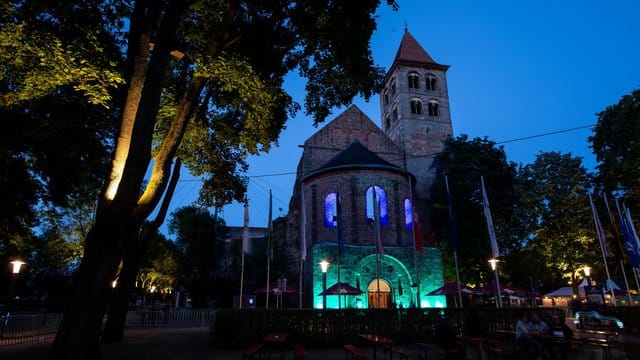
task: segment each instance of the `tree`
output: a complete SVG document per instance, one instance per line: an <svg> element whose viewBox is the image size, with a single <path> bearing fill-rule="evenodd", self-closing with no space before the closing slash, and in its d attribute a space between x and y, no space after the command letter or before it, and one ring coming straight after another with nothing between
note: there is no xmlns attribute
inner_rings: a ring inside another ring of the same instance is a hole
<svg viewBox="0 0 640 360"><path fill-rule="evenodd" d="M527 183L527 205L536 217L535 239L531 243L532 248L541 255L547 272L551 275L549 280L558 283L562 277L569 277L576 285L576 275L585 265L592 264L598 257L597 250L599 246L596 240L592 216L587 194L591 186L591 176L583 165L580 157L554 152L540 152L533 163L524 167L520 175L521 181Z"/></svg>
<svg viewBox="0 0 640 360"><path fill-rule="evenodd" d="M53 66L44 72L52 74L40 91L29 91L29 66L13 63L5 69L15 93L25 95L8 99L6 103L26 101L68 86L84 94L87 101L115 109L119 117L119 130L113 140L114 152L103 192L99 196L94 224L87 234L82 262L76 274L63 319L50 353L51 359L94 358L99 354L99 332L110 284L126 249L134 240L143 223L159 202L167 186L175 155L185 155L185 164L206 175L209 198L217 207L232 198L241 199L244 188L242 160L248 155L267 150L276 139L286 119L298 108L282 88L284 75L297 68L308 79L305 106L316 122L322 121L334 106L346 105L357 93L369 98L383 72L373 65L368 41L375 27L374 12L381 3L376 0L359 1L229 1L183 0L149 1L68 1L54 9L44 5L15 1L2 9L31 14L27 22L9 20L17 34L32 22L67 30L51 33L43 32L47 40L36 44L36 49L46 50L41 57L38 51L18 57L34 61L49 58L71 65L70 76L55 77L61 67ZM119 73L124 81L124 100L120 102L107 91L120 83ZM123 44L125 59L104 49L101 44ZM78 28L74 16L83 16L84 27ZM195 152L180 149L184 139L185 148L192 145ZM143 183L149 167L152 171L148 182ZM224 150L213 154L206 153L209 149Z"/></svg>
<svg viewBox="0 0 640 360"><path fill-rule="evenodd" d="M447 138L444 149L434 160L436 171L436 178L432 193L434 201L434 214L432 221L434 229L439 235L448 273L453 277L453 264L450 245L446 240L450 239L448 207L443 176L447 175L452 196L453 207L455 212L459 242L458 256L460 261L460 275L463 282L476 284L485 283L492 278L487 261L491 256L490 245L483 209L480 177L484 176L487 194L489 198L499 247L503 255L505 240L510 238L512 218L514 217L514 189L516 181L516 165L508 162L503 149L490 140L477 138L470 140L465 134L455 138Z"/></svg>
<svg viewBox="0 0 640 360"><path fill-rule="evenodd" d="M633 207L637 207L640 196L640 180L637 175L640 164L640 88L622 97L617 104L607 107L604 111L597 113L598 120L592 136L588 139L599 163L596 167L598 171L598 181L603 184L605 192L620 191L625 198L630 200Z"/></svg>
<svg viewBox="0 0 640 360"><path fill-rule="evenodd" d="M117 113L104 107L107 97L117 98L115 87L123 81L109 60L120 55L116 39L106 35L105 30L95 24L104 24L103 17L111 16L102 10L109 2L89 1L78 4L71 1L60 1L58 7L48 9L42 2L8 1L0 5L0 42L2 46L0 53L0 116L4 121L0 122L0 184L4 190L0 193L0 246L0 252L12 238L30 236L36 226L43 228L55 226L54 222L47 224L48 219L70 216L86 204L94 204L107 173L108 158L112 148ZM39 216L43 209L56 216Z"/></svg>
<svg viewBox="0 0 640 360"><path fill-rule="evenodd" d="M229 237L224 220L212 215L204 208L194 206L180 207L173 213L169 226L169 231L176 236L176 244L182 256L182 277L187 283L187 288L190 292L193 306L206 306L208 301L212 300L215 296L218 265L218 261L224 249L224 241Z"/></svg>

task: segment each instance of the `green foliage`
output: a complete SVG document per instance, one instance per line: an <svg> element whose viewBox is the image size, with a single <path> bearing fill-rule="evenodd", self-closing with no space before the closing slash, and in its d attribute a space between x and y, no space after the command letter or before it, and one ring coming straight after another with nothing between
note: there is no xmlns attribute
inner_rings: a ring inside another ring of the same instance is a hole
<svg viewBox="0 0 640 360"><path fill-rule="evenodd" d="M531 245L533 250L544 259L544 268L538 270L537 273L546 272L548 281L560 283L563 275L573 273L587 264L593 265L598 257L598 243L596 239L591 211L587 196L587 192L591 185L591 176L583 165L581 157L574 157L570 154L563 154L556 152L541 152L536 157L535 161L522 169L519 179L525 190L526 206L536 220L535 227L535 240Z"/></svg>
<svg viewBox="0 0 640 360"><path fill-rule="evenodd" d="M483 210L480 177L484 176L487 194L489 198L498 244L501 254L505 254L505 240L510 238L513 230L510 226L516 216L513 205L517 200L513 191L516 180L516 171L515 164L507 162L504 150L495 146L495 143L487 139L476 138L471 140L464 134L456 138L448 138L445 142L445 149L433 160L436 171L436 179L432 194L435 208L432 223L434 229L443 241L443 253L450 254L452 249L446 242L450 238L448 208L444 180L445 173L448 177L455 215L458 220L457 227L459 242L459 262L465 265L460 268L462 281L477 284L490 282L491 276L487 261L490 257L490 244ZM453 268L453 257L448 256L444 265ZM452 270L448 274L454 274Z"/></svg>
<svg viewBox="0 0 640 360"><path fill-rule="evenodd" d="M229 236L223 219L211 216L206 209L194 206L180 207L173 213L168 226L171 233L176 235L176 244L180 254L181 283L186 285L187 290L190 291L194 305L204 306L208 300L217 296L215 283L222 274L218 271L223 256L224 242Z"/></svg>
<svg viewBox="0 0 640 360"><path fill-rule="evenodd" d="M51 94L57 89L64 86L71 86L74 90L84 93L89 103L109 108L112 97L111 90L124 83L124 80L118 72L114 61L101 61L100 57L104 55L104 51L95 32L88 30L77 35L85 38L81 41L68 42L45 30L30 28L25 22L3 23L0 33L0 62L3 66L0 76L1 89L0 96L0 107L14 106L22 102L35 100Z"/></svg>
<svg viewBox="0 0 640 360"><path fill-rule="evenodd" d="M148 291L153 285L160 291L167 292L174 289L178 276L181 271L180 264L180 252L174 243L166 238L161 234L156 232L151 240L142 265L138 275L138 281L141 286Z"/></svg>
<svg viewBox="0 0 640 360"><path fill-rule="evenodd" d="M593 136L588 137L599 164L597 166L598 172L598 179L603 185L606 192L621 191L625 198L631 200L631 206L635 207L640 196L640 179L637 175L640 163L640 89L622 97L617 104L609 106L603 111L597 114L598 119Z"/></svg>

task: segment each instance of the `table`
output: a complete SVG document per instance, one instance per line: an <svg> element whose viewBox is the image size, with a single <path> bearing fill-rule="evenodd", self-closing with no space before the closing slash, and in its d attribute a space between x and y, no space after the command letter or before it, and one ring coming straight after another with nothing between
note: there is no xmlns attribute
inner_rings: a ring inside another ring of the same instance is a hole
<svg viewBox="0 0 640 360"><path fill-rule="evenodd" d="M394 342L391 339L380 336L373 334L361 334L360 337L368 341L373 344L373 358L377 360L377 345L386 346L390 345Z"/></svg>
<svg viewBox="0 0 640 360"><path fill-rule="evenodd" d="M280 348L280 358L283 359L285 358L285 344L288 337L286 333L270 333L265 336L263 340L266 346L274 348Z"/></svg>

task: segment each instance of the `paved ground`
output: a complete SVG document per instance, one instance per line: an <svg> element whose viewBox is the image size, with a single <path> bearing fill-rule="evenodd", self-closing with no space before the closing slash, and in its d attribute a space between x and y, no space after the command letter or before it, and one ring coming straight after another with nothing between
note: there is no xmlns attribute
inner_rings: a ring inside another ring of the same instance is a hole
<svg viewBox="0 0 640 360"><path fill-rule="evenodd" d="M194 328L166 328L126 329L123 343L102 345L101 350L103 359L152 360L187 359L241 359L242 349L230 349L214 348L210 346L209 329L204 327ZM45 359L50 342L35 343L0 347L0 359L18 359ZM343 348L332 348L330 349L307 349L307 359L318 360L345 359ZM630 340L637 342L633 346L633 352L630 356L617 350L612 353L614 359L623 359L640 358L640 338L635 337ZM575 358L582 359L603 359L602 350L585 346ZM418 359L418 350L414 345L402 348L411 354L411 359ZM506 355L501 357L505 359L512 358L513 351L506 351ZM368 347L369 359L373 358L373 350ZM293 354L289 351L286 355L287 360L292 359ZM275 359L280 358L275 354L270 358ZM382 359L380 351L377 359Z"/></svg>

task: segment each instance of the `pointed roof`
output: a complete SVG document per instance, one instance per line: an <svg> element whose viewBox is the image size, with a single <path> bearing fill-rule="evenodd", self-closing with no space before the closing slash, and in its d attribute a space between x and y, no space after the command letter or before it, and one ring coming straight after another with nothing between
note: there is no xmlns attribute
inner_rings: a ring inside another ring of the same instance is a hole
<svg viewBox="0 0 640 360"><path fill-rule="evenodd" d="M412 66L425 67L423 68L445 71L449 68L449 65L444 65L436 63L432 58L409 32L406 28L393 63L384 80L385 83L398 65Z"/></svg>
<svg viewBox="0 0 640 360"><path fill-rule="evenodd" d="M436 64L432 57L428 54L416 40L409 32L405 30L404 34L397 52L395 57L394 62L403 61L412 62L427 63Z"/></svg>
<svg viewBox="0 0 640 360"><path fill-rule="evenodd" d="M353 169L372 168L386 170L403 173L408 173L404 169L392 164L378 156L367 148L356 139L345 149L339 153L326 163L305 177L305 179L312 177L324 172L341 169Z"/></svg>

